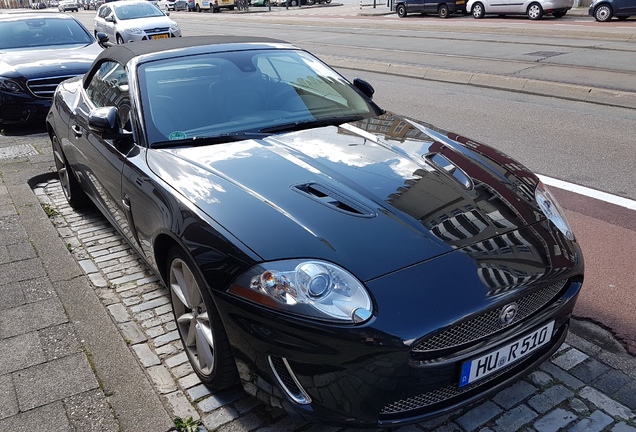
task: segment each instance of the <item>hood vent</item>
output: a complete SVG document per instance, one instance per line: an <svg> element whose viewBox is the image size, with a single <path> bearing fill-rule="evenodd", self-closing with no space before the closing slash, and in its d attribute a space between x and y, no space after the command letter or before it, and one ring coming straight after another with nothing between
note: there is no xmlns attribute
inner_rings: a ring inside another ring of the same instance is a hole
<svg viewBox="0 0 636 432"><path fill-rule="evenodd" d="M322 204L337 210L354 216L371 218L376 216L375 212L351 198L345 195L319 183L312 182L293 186L292 188L296 191Z"/></svg>

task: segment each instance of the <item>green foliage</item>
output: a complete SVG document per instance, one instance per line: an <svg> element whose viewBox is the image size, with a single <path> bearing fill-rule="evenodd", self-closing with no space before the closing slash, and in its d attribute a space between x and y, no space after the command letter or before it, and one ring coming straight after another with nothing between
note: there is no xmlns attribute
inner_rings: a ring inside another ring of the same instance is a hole
<svg viewBox="0 0 636 432"><path fill-rule="evenodd" d="M42 204L42 208L49 218L51 218L58 215L59 214L58 211L49 205L47 204Z"/></svg>
<svg viewBox="0 0 636 432"><path fill-rule="evenodd" d="M191 417L186 419L176 418L175 417L174 422L177 432L197 432L199 428L198 428L201 423L200 420L195 420Z"/></svg>

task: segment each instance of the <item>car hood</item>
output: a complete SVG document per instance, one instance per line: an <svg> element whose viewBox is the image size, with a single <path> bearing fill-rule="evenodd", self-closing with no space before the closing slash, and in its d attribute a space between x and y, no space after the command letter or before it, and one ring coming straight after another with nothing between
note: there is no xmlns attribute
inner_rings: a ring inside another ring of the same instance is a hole
<svg viewBox="0 0 636 432"><path fill-rule="evenodd" d="M77 45L59 46L43 48L0 51L0 75L7 76L16 76L20 75L28 79L43 77L49 77L53 75L67 76L84 74L89 68L102 49L96 42L89 45Z"/></svg>
<svg viewBox="0 0 636 432"><path fill-rule="evenodd" d="M148 151L148 162L151 169L171 186L222 225L265 261L289 258L316 258L337 262L365 281L514 231L544 219L535 202L534 191L539 179L521 165L499 151L456 135L388 113L376 118L335 127L326 127L272 136L261 140L251 140L199 147L153 150Z"/></svg>

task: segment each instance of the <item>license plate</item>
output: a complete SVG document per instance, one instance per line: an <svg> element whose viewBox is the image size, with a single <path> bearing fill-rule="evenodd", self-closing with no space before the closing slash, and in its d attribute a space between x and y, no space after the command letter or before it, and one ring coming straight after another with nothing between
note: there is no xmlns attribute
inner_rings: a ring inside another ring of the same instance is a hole
<svg viewBox="0 0 636 432"><path fill-rule="evenodd" d="M153 35L152 34L151 39L158 39L167 38L169 37L168 34L159 34L155 35Z"/></svg>
<svg viewBox="0 0 636 432"><path fill-rule="evenodd" d="M462 366L461 374L459 382L459 387L465 386L481 379L529 355L542 346L546 345L550 341L554 325L554 320L524 336L500 348L494 350L478 358L465 362Z"/></svg>

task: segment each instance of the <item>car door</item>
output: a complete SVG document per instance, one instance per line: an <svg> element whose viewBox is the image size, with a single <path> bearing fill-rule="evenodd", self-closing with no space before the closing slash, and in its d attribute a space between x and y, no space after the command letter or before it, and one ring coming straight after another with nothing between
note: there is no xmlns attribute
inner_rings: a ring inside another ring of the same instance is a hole
<svg viewBox="0 0 636 432"><path fill-rule="evenodd" d="M417 13L424 12L425 4L426 0L405 0L405 6L408 13Z"/></svg>
<svg viewBox="0 0 636 432"><path fill-rule="evenodd" d="M616 5L614 12L615 15L636 15L636 0L618 0L613 3Z"/></svg>
<svg viewBox="0 0 636 432"><path fill-rule="evenodd" d="M73 156L82 176L87 182L98 205L111 221L116 226L123 232L128 232L128 220L121 192L121 177L125 158L131 148L130 141L106 139L89 129L88 120L91 112L96 108L114 106L118 108L119 121L124 129L129 128L130 99L127 74L123 65L112 60L106 60L95 66L97 70L85 87L81 98L69 123L68 138L75 150Z"/></svg>
<svg viewBox="0 0 636 432"><path fill-rule="evenodd" d="M112 9L109 5L104 5L99 9L96 17L94 21L95 29L96 32L102 32L106 34L112 41L115 37L114 28L114 24L105 20L114 13Z"/></svg>
<svg viewBox="0 0 636 432"><path fill-rule="evenodd" d="M525 1L523 0L485 0L484 2L486 10L486 13L493 14L518 13L514 10L523 10Z"/></svg>

